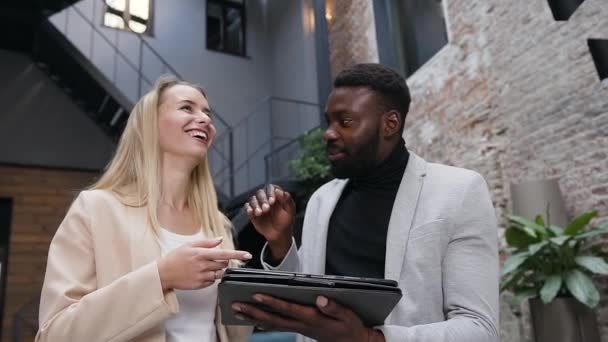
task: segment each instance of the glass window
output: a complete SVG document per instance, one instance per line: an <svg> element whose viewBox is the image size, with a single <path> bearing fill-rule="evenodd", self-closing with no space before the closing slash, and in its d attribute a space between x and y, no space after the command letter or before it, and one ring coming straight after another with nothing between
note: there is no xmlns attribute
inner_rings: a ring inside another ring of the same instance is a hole
<svg viewBox="0 0 608 342"><path fill-rule="evenodd" d="M105 0L105 8L103 20L104 26L128 31L140 34L144 34L151 35L150 22L152 6L151 5L151 0Z"/></svg>
<svg viewBox="0 0 608 342"><path fill-rule="evenodd" d="M207 29L206 36L208 49L226 53L244 56L246 55L245 6L244 1L230 0L207 0Z"/></svg>
<svg viewBox="0 0 608 342"><path fill-rule="evenodd" d="M390 11L394 24L392 28L393 34L395 38L396 50L400 66L405 76L410 76L439 51L448 41L447 32L443 9L442 0L394 0L390 2Z"/></svg>

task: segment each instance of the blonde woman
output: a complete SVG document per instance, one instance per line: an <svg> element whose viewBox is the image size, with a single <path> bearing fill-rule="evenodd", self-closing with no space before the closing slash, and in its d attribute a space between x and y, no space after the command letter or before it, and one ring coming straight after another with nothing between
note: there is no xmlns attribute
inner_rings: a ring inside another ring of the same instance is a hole
<svg viewBox="0 0 608 342"><path fill-rule="evenodd" d="M116 154L106 171L92 188L79 194L52 240L41 298L39 319L40 328L35 341L233 341L246 339L250 330L240 327L226 327L221 324L217 302L217 280L228 265L252 258L248 252L234 250L229 222L217 209L216 196L206 157L216 132L205 92L199 87L171 78L161 78L152 90L135 105L119 143Z"/></svg>

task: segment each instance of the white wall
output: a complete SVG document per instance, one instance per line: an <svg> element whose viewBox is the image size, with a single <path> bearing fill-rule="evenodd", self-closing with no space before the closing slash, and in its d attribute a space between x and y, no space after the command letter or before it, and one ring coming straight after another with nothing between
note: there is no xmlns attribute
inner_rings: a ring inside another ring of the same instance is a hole
<svg viewBox="0 0 608 342"><path fill-rule="evenodd" d="M274 0L269 0L269 23L268 30L272 45L272 91L275 96L291 98L309 102L318 103L316 64L315 57L314 22L314 15L311 0L296 1Z"/></svg>
<svg viewBox="0 0 608 342"><path fill-rule="evenodd" d="M269 0L269 14L270 22L268 30L272 45L272 92L274 96L318 104L318 100L314 29L314 15L312 0L293 1L275 0ZM281 131L283 136L290 137L298 136L302 131L317 126L320 122L320 113L316 108L305 105L296 106L283 103L275 103L273 109L273 120L275 133Z"/></svg>
<svg viewBox="0 0 608 342"><path fill-rule="evenodd" d="M29 56L0 49L0 74L3 80L0 90L0 103L4 104L0 112L0 163L4 163L85 169L102 169L110 158L115 145L105 134L61 89L34 65Z"/></svg>

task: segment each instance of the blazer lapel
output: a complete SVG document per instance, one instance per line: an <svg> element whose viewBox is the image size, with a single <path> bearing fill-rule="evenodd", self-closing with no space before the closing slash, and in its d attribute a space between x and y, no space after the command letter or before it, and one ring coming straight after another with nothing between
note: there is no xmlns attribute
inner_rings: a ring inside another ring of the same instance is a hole
<svg viewBox="0 0 608 342"><path fill-rule="evenodd" d="M410 157L402 180L398 190L391 214L387 235L385 266L385 278L399 281L406 253L408 238L415 214L419 197L422 187L424 177L426 173L426 162L410 151Z"/></svg>
<svg viewBox="0 0 608 342"><path fill-rule="evenodd" d="M326 195L320 197L324 200L317 202L318 206L315 210L318 213L315 227L312 228L317 232L314 234L315 240L313 243L315 254L308 256L315 259L311 264L311 269L304 271L312 273L321 274L325 274L327 238L329 222L336 205L348 181L339 180L330 188L326 189Z"/></svg>

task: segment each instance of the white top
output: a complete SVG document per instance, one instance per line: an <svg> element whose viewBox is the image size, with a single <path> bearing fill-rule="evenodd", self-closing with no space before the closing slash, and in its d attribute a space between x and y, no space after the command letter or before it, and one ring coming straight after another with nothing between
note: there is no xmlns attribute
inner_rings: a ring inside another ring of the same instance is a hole
<svg viewBox="0 0 608 342"><path fill-rule="evenodd" d="M205 288L196 290L175 290L179 306L179 312L165 321L165 326L167 342L202 341L209 341L213 342L217 341L217 336L215 322L215 312L217 304L218 289L217 282ZM184 244L205 239L205 235L201 232L193 235L182 235L171 232L165 229L161 229L161 245L163 255Z"/></svg>

